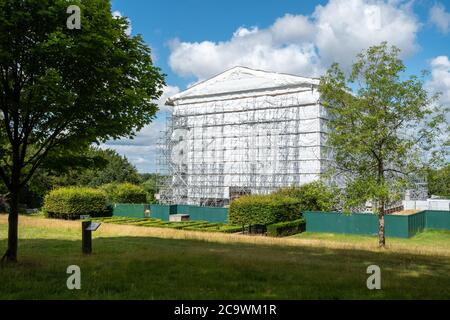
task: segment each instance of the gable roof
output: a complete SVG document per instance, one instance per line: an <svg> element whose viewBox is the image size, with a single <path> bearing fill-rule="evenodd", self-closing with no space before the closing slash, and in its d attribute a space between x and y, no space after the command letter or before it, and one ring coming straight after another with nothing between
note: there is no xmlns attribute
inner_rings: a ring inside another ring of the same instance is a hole
<svg viewBox="0 0 450 320"><path fill-rule="evenodd" d="M238 66L224 72L208 80L199 83L182 92L175 95L169 98L166 103L168 105L174 105L177 100L235 93L249 92L257 90L261 91L269 89L279 89L297 87L306 87L317 86L319 83L319 79L302 77L293 75L256 70L244 67Z"/></svg>

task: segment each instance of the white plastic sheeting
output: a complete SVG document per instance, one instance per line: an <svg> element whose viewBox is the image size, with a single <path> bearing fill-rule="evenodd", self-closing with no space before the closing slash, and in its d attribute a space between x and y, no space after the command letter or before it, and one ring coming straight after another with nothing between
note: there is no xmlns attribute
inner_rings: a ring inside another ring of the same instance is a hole
<svg viewBox="0 0 450 320"><path fill-rule="evenodd" d="M169 166L172 170L173 178L166 194L170 203L205 204L215 200L225 205L230 198L230 190L245 190L254 194L270 193L279 188L294 185L300 185L317 180L324 171L329 155L325 146L327 114L319 102L320 97L317 88L318 80L251 70L244 68L236 68L177 95L169 99L168 103L174 106L170 147Z"/></svg>
<svg viewBox="0 0 450 320"><path fill-rule="evenodd" d="M419 201L411 200L407 200L403 201L403 205L405 210L438 210L449 211L450 209L450 200L433 199L430 199L426 200Z"/></svg>
<svg viewBox="0 0 450 320"><path fill-rule="evenodd" d="M226 94L235 98L240 95L246 95L250 92L255 95L264 90L288 90L295 88L316 85L319 83L318 79L306 78L293 75L262 71L243 67L235 67L220 74L206 81L200 83L168 99L169 105L177 101L181 101L185 98L191 99L202 97L212 97Z"/></svg>

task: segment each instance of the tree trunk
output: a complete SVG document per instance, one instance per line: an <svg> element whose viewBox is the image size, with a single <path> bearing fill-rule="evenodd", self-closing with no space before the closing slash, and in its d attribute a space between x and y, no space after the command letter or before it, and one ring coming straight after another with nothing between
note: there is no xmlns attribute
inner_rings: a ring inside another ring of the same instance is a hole
<svg viewBox="0 0 450 320"><path fill-rule="evenodd" d="M18 217L19 195L19 191L14 191L16 192L11 192L9 201L10 207L10 211L8 219L8 246L7 250L2 258L2 263L5 259L8 262L17 262L18 236Z"/></svg>
<svg viewBox="0 0 450 320"><path fill-rule="evenodd" d="M381 205L379 209L378 217L379 221L379 247L381 248L385 248L385 218L384 201L381 201Z"/></svg>
<svg viewBox="0 0 450 320"><path fill-rule="evenodd" d="M381 248L385 248L385 242L386 244L385 237L385 202L386 200L384 196L382 196L377 199L378 210L379 230L379 247ZM385 182L384 175L384 165L383 161L380 160L378 164L378 184L380 187L384 187Z"/></svg>

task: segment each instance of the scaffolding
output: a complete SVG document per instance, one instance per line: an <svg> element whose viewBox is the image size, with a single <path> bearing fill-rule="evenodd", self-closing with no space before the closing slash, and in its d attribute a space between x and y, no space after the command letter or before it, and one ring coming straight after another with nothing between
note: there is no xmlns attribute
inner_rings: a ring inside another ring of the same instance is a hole
<svg viewBox="0 0 450 320"><path fill-rule="evenodd" d="M312 85L302 85L283 91L249 93L241 96L225 95L182 100L175 104L172 116L168 121L158 145L159 153L158 163L159 173L167 177L160 188L159 199L162 204L184 204L204 206L226 206L235 198L245 194L268 194L282 187L297 186L317 180L326 169L327 164L330 160L330 154L325 146L327 114L320 104L317 87Z"/></svg>

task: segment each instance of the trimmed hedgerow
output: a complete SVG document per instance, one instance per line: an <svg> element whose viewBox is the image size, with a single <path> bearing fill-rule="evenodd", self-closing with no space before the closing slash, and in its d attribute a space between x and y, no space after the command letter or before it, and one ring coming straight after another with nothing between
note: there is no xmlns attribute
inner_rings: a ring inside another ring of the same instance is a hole
<svg viewBox="0 0 450 320"><path fill-rule="evenodd" d="M304 219L298 219L300 220L286 222L282 222L270 225L267 226L267 234L268 236L279 237L283 237L292 235L300 233L305 231L306 224Z"/></svg>
<svg viewBox="0 0 450 320"><path fill-rule="evenodd" d="M299 201L303 211L332 211L339 207L339 195L340 191L335 187L331 187L321 181L317 181L298 187L289 187L277 190L273 195L286 196L300 200Z"/></svg>
<svg viewBox="0 0 450 320"><path fill-rule="evenodd" d="M237 225L267 225L279 222L292 221L301 218L300 200L289 197L278 195L251 195L242 197L233 201L230 206L229 215L230 224Z"/></svg>
<svg viewBox="0 0 450 320"><path fill-rule="evenodd" d="M112 215L112 209L107 204L106 194L101 190L90 188L68 187L53 190L44 198L44 207L47 217L56 219L75 220L80 218L80 215L89 215L92 217L107 217Z"/></svg>
<svg viewBox="0 0 450 320"><path fill-rule="evenodd" d="M170 222L164 221L157 219L139 218L121 217L110 217L108 218L98 218L94 219L94 221L112 224L123 225L127 225L143 227L163 228L170 229L184 230L195 231L210 232L229 233L233 233L242 231L242 227L218 223L213 223L205 221L197 221L175 222Z"/></svg>
<svg viewBox="0 0 450 320"><path fill-rule="evenodd" d="M242 232L242 227L240 226L223 225L219 225L217 226L207 227L202 229L202 231L212 232L229 233L233 233Z"/></svg>
<svg viewBox="0 0 450 320"><path fill-rule="evenodd" d="M101 187L101 189L107 193L108 201L112 203L129 204L143 204L147 203L147 198L148 194L142 187L129 183L123 183L119 184L114 183L108 184Z"/></svg>

